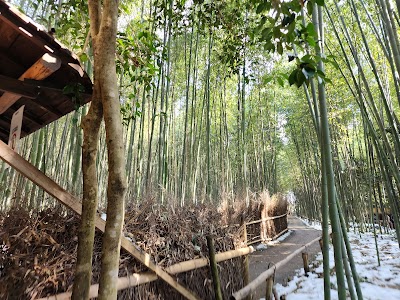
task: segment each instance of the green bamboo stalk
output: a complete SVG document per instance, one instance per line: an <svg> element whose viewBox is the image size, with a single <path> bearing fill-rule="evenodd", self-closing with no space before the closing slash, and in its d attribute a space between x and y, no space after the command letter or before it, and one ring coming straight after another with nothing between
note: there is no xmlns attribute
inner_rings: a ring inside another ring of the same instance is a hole
<svg viewBox="0 0 400 300"><path fill-rule="evenodd" d="M330 219L331 223L334 252L336 273L338 288L338 295L339 299L346 299L346 292L344 279L343 266L341 247L341 240L338 214L336 206L335 195L335 189L334 174L332 162L331 145L325 93L325 84L321 79L318 84L318 92L320 108L321 128L321 147L323 170L323 178L326 177L326 183L327 187ZM313 13L313 21L319 25L315 28L323 28L322 10L318 6L318 13ZM319 40L319 46L316 50L319 57L323 54L323 31L317 31L317 40ZM324 64L321 59L318 63L318 70L324 73ZM322 226L327 227L326 218ZM324 228L323 235L327 235L326 228ZM326 199L323 208L326 209ZM324 241L324 247L326 247L325 239ZM324 282L325 280L325 273L324 275ZM329 291L325 291L326 294Z"/></svg>

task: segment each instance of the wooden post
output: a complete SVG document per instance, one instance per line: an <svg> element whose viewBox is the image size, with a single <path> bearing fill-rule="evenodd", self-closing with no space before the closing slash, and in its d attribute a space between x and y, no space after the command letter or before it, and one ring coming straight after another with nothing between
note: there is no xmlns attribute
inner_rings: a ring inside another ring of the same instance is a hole
<svg viewBox="0 0 400 300"><path fill-rule="evenodd" d="M219 277L218 272L217 264L215 256L214 242L212 237L209 234L206 238L207 240L207 244L209 251L210 267L213 280L214 289L215 297L216 300L223 300L222 295Z"/></svg>
<svg viewBox="0 0 400 300"><path fill-rule="evenodd" d="M310 270L309 271L308 258L308 254L307 252L303 252L302 254L303 264L306 277L307 275L308 277L308 273Z"/></svg>
<svg viewBox="0 0 400 300"><path fill-rule="evenodd" d="M19 80L30 79L42 80L46 78L52 74L60 68L61 64L61 59L53 55L46 53L36 62L27 70L19 77ZM0 98L0 114L4 113L8 108L21 98L21 95L5 92Z"/></svg>
<svg viewBox="0 0 400 300"><path fill-rule="evenodd" d="M249 260L248 255L245 255L243 261L244 266L243 275L244 286L246 286L248 285L250 281L249 270ZM243 226L243 241L245 246L247 246L248 241L247 238L247 227L244 216L242 216L241 221L241 226ZM252 296L248 296L247 298L246 296L246 300L250 300Z"/></svg>
<svg viewBox="0 0 400 300"><path fill-rule="evenodd" d="M273 291L274 279L274 275L271 275L266 281L266 295L265 299L268 300L272 300L273 298Z"/></svg>

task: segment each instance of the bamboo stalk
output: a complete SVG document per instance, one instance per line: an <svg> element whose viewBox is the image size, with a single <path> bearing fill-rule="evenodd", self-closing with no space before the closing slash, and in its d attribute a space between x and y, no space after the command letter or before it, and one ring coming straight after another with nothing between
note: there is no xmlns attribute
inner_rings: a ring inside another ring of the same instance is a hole
<svg viewBox="0 0 400 300"><path fill-rule="evenodd" d="M244 258L243 263L244 270L243 271L243 275L244 285L246 285L250 282L249 267L249 260L247 254ZM245 223L241 226L243 226L243 240L245 246L249 245L247 235L247 227ZM242 217L242 222L244 222L244 220ZM251 299L247 299L245 300L249 300Z"/></svg>
<svg viewBox="0 0 400 300"><path fill-rule="evenodd" d="M156 274L151 272L146 273L137 273L133 274L128 277L119 278L116 282L117 290L120 290L136 286L143 284L148 283L157 279L158 278ZM39 300L70 300L73 293L69 292L59 294L55 295L38 299ZM90 286L89 293L89 298L95 298L98 296L99 288L99 284L95 284Z"/></svg>
<svg viewBox="0 0 400 300"><path fill-rule="evenodd" d="M274 277L272 274L266 281L266 295L265 299L268 300L272 300L273 298L273 289L274 281Z"/></svg>
<svg viewBox="0 0 400 300"><path fill-rule="evenodd" d="M207 244L209 252L210 266L214 289L215 299L218 300L222 300L222 297L221 286L218 272L218 268L217 263L215 257L215 251L213 238L211 236L207 236L206 238L207 240Z"/></svg>
<svg viewBox="0 0 400 300"><path fill-rule="evenodd" d="M196 259L179 263L166 268L165 271L171 274L176 274L185 272L206 266L208 265L208 260L205 258ZM256 250L251 246L239 249L216 254L216 262L221 262L230 259L249 254Z"/></svg>
<svg viewBox="0 0 400 300"><path fill-rule="evenodd" d="M308 272L310 271L308 261L308 254L307 252L303 252L302 254L303 264L306 277L307 275L308 277Z"/></svg>

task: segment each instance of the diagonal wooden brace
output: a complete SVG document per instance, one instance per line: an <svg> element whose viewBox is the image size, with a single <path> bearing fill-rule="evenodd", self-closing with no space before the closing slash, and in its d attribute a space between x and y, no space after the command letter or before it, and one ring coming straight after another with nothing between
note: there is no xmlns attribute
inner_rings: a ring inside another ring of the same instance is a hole
<svg viewBox="0 0 400 300"><path fill-rule="evenodd" d="M61 64L61 60L57 57L53 55L46 53L36 62L18 78L22 81L25 79L29 79L42 80L46 78L52 74L60 68ZM21 98L21 95L15 94L9 92L5 92L0 98L0 114L4 113L8 108Z"/></svg>
<svg viewBox="0 0 400 300"><path fill-rule="evenodd" d="M4 142L0 141L0 158L7 163L24 176L40 187L70 209L71 209L81 216L82 209L81 205L77 199L44 174L5 144ZM151 261L151 256L146 253L142 253L131 241L124 237L121 238L121 246L134 257L146 266L160 278L188 299L199 299L193 293L180 284L168 273ZM105 221L98 216L96 216L95 224L98 229L104 232L105 228Z"/></svg>

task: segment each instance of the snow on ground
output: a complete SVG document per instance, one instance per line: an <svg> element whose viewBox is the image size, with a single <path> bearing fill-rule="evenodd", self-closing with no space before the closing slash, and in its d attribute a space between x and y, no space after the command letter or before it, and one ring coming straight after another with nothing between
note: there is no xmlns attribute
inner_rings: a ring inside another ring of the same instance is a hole
<svg viewBox="0 0 400 300"><path fill-rule="evenodd" d="M292 231L293 230L288 230L287 232L276 239L267 243L267 245L274 245L279 243L283 241L291 235Z"/></svg>
<svg viewBox="0 0 400 300"><path fill-rule="evenodd" d="M395 300L400 299L400 254L399 247L393 231L389 234L378 234L377 239L381 265L378 266L374 237L372 233L348 233L352 248L353 256L355 261L361 284L364 299L371 299ZM304 274L304 270L297 270L297 275L285 287L277 283L276 288L279 297L284 294L288 300L319 300L324 298L323 283L322 255L320 252L314 261L310 266L312 272L307 278ZM334 273L331 277L331 294L332 300L338 299L337 291L336 277ZM330 261L331 271L334 265L333 252L331 248L330 253Z"/></svg>
<svg viewBox="0 0 400 300"><path fill-rule="evenodd" d="M292 232L292 230L288 230L285 234L282 235L278 238L272 241L267 242L265 243L261 243L259 244L254 248L258 251L262 251L267 249L268 247L269 246L277 244L283 241L287 238L289 237Z"/></svg>
<svg viewBox="0 0 400 300"><path fill-rule="evenodd" d="M317 230L322 230L322 226L320 222L318 221L314 221L306 219L300 218L299 218L304 224Z"/></svg>

